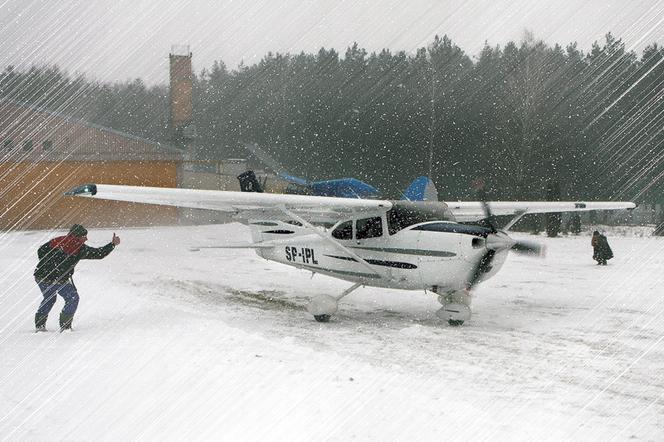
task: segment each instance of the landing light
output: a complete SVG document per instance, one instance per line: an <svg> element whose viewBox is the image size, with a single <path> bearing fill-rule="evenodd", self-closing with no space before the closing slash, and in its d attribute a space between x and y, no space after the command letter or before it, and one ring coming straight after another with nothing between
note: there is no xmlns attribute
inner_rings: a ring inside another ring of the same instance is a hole
<svg viewBox="0 0 664 442"><path fill-rule="evenodd" d="M85 184L76 187L64 193L64 195L70 196L83 195L96 195L97 191L97 186L94 184Z"/></svg>

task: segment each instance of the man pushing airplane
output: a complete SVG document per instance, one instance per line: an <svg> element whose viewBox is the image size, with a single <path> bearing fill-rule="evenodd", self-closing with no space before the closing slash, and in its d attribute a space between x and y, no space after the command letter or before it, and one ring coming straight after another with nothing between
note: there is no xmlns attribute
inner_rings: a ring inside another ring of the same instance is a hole
<svg viewBox="0 0 664 442"><path fill-rule="evenodd" d="M74 224L66 235L57 237L39 247L38 252L39 261L34 272L34 277L43 295L43 299L35 315L35 322L36 332L46 331L46 322L49 314L56 301L56 294L60 295L66 301L59 318L60 331L71 330L72 321L78 305L79 297L72 278L75 266L82 259L104 259L120 242L120 238L113 233L112 241L99 249L85 245L87 238L87 231L82 225Z"/></svg>

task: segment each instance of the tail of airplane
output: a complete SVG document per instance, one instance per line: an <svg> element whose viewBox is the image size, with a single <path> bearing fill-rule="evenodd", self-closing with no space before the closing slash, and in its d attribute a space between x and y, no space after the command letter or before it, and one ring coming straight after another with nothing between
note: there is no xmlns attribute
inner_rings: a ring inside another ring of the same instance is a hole
<svg viewBox="0 0 664 442"><path fill-rule="evenodd" d="M438 193L432 180L428 177L424 176L420 176L415 179L405 191L402 198L403 200L416 201L438 201Z"/></svg>
<svg viewBox="0 0 664 442"><path fill-rule="evenodd" d="M283 166L276 161L269 153L259 147L257 143L245 143L245 148L262 163L268 167L283 180L289 183L285 193L296 194L351 198L377 198L380 192L374 187L355 178L344 178L327 180L311 181L307 179L288 174ZM256 191L251 189L246 190L241 182L241 187L243 191Z"/></svg>
<svg viewBox="0 0 664 442"><path fill-rule="evenodd" d="M257 178L253 170L249 170L237 176L240 186L242 192L257 192L262 193L263 189Z"/></svg>
<svg viewBox="0 0 664 442"><path fill-rule="evenodd" d="M282 172L278 175L286 181L303 189L302 194L350 198L376 198L379 194L378 190L372 186L354 178L345 178L310 182L305 179L289 175ZM404 192L402 199L410 201L438 201L438 193L432 180L425 176L420 176L415 179ZM237 176L242 192L265 192L252 169Z"/></svg>

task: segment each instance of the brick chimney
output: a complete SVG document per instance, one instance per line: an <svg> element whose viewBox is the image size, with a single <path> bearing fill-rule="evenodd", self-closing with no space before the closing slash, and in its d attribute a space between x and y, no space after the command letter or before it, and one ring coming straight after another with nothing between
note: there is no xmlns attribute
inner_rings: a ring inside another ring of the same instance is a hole
<svg viewBox="0 0 664 442"><path fill-rule="evenodd" d="M193 119L192 90L193 92L192 55L187 45L173 45L169 54L170 62L170 131L172 139L183 148L187 148L196 134L195 128L192 123Z"/></svg>

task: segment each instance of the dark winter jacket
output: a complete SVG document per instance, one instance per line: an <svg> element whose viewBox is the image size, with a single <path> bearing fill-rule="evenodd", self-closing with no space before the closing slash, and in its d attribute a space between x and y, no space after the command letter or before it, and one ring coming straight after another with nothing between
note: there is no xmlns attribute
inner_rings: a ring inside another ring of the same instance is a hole
<svg viewBox="0 0 664 442"><path fill-rule="evenodd" d="M105 257L116 247L111 243L99 248L90 247L86 245L78 238L72 235L68 235L55 238L39 247L38 252L39 261L33 275L37 281L64 283L73 275L76 264L82 259L101 259Z"/></svg>
<svg viewBox="0 0 664 442"><path fill-rule="evenodd" d="M612 250L609 245L606 236L600 234L596 235L593 235L591 242L593 249L593 259L597 261L605 261L610 259L614 257Z"/></svg>

